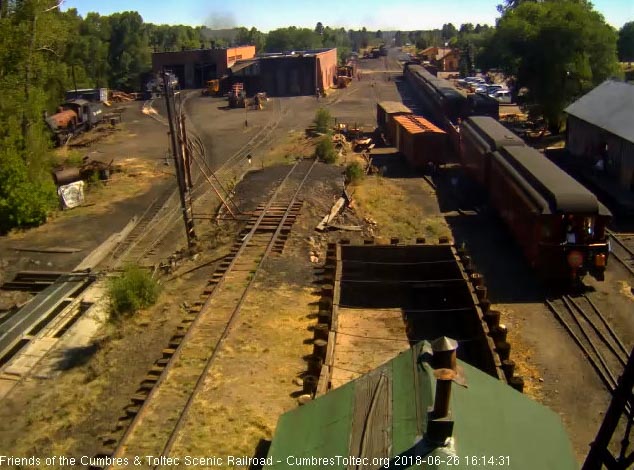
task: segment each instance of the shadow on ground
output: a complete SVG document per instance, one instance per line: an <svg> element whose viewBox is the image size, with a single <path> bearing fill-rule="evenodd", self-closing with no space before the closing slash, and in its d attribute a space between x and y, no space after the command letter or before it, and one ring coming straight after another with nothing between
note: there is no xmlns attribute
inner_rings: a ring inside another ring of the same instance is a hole
<svg viewBox="0 0 634 470"><path fill-rule="evenodd" d="M81 347L70 348L63 351L63 354L57 365L57 370L64 371L70 370L74 368L82 366L88 363L93 356L100 348L100 344L96 342L87 346Z"/></svg>
<svg viewBox="0 0 634 470"><path fill-rule="evenodd" d="M261 470L264 466L263 460L266 459L272 442L269 440L264 439L260 439L258 443L254 452L252 464L249 466L249 470Z"/></svg>
<svg viewBox="0 0 634 470"><path fill-rule="evenodd" d="M372 155L372 163L380 169L385 178L426 178L435 188L440 210L449 225L456 246L464 245L471 254L476 270L484 275L491 302L498 303L543 302L545 293L534 273L524 258L521 250L502 221L488 204L486 192L465 176L459 166L451 165L426 173L422 171L413 170L407 163L403 156L392 148L378 148Z"/></svg>
<svg viewBox="0 0 634 470"><path fill-rule="evenodd" d="M488 203L486 193L465 176L458 167L438 170L432 178L435 185L440 207L451 230L455 245L460 246L464 245L470 253L475 265L475 269L483 275L488 288L490 300L495 303L541 302L544 298L545 292L512 236L507 227Z"/></svg>
<svg viewBox="0 0 634 470"><path fill-rule="evenodd" d="M412 170L407 163L404 156L393 147L386 147L382 148L374 149L371 155L371 163L379 169L383 177L392 178L414 178L419 177L423 174Z"/></svg>

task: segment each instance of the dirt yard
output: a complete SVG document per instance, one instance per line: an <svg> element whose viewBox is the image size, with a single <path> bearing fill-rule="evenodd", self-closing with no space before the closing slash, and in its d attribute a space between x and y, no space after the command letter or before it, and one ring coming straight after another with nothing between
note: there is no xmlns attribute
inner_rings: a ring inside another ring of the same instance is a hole
<svg viewBox="0 0 634 470"><path fill-rule="evenodd" d="M142 214L153 199L162 191L174 183L172 168L164 166L164 158L167 147L166 127L141 113L141 103L134 102L124 106L123 121L114 133L86 148L57 150L57 160L62 164L71 160L78 164L84 156L107 163L111 162L121 170L112 174L108 182L88 185L85 196L85 205L74 209L54 212L46 224L38 228L22 231L15 231L4 237L0 237L0 282L9 281L18 270L32 270L66 271L74 267L96 247L113 233L121 230L133 216ZM6 309L29 298L12 292L0 291L0 309ZM17 251L16 248L48 248L52 247L76 248L80 251L73 253L42 253Z"/></svg>
<svg viewBox="0 0 634 470"><path fill-rule="evenodd" d="M372 175L350 189L354 202L343 217L345 224L358 225L362 230L316 233L315 227L342 192L345 158L337 165L318 164L308 185L303 207L282 255L270 258L243 308L244 314L224 350L222 364L209 378L192 425L201 424L200 440L177 444L176 452L214 450L215 454L252 455L273 433L279 414L296 406L306 365L303 357L312 351L310 328L316 323L317 297L314 271L322 262L327 242L343 238L375 237L381 243L398 236L403 242L424 236L432 244L444 235L469 249L478 270L484 275L490 297L510 330L511 354L526 382L526 393L561 414L580 461L585 455L606 409L608 394L576 346L543 305L545 295L499 220L489 212L477 212L467 197L457 196L448 183L449 172L434 177L435 190L419 175L412 173L393 149L374 149L372 159L383 175ZM34 379L19 385L0 408L0 452L4 455L94 455L140 382L180 323L183 303L197 300L220 257L227 253L239 226L229 221L216 225L207 220L200 222L202 238L197 259L186 258L173 273L162 278L163 292L157 305L124 322L106 325L88 350L72 351L76 360L52 380ZM192 126L206 145L212 168L221 168L235 153L272 122L277 122L263 146L253 149L251 166L244 160L239 163L249 173L235 187L235 199L244 211L252 210L267 197L295 158L311 155L314 144L304 136L318 106L327 106L336 120L374 129L377 100L399 100L416 105L405 84L387 71L383 60L366 60L369 73L346 89L334 91L326 98L305 97L273 99L263 113L224 109L221 100L193 97L187 104ZM161 190L173 183L170 167L163 166L167 142L164 124L141 114L138 102L125 113L123 130L84 150L90 157L115 161L125 168L107 185L88 192L88 206L57 215L44 227L0 238L0 258L3 281L20 269L66 270L77 264L90 250L145 209ZM623 283L632 282L611 265L604 283L591 284L600 303L630 346L634 340L633 326L628 315L634 302ZM400 311L372 322L343 311L341 328L365 330L369 335L399 337ZM379 355L359 364L353 356L341 358L340 383L396 354L407 341L386 343ZM15 247L68 246L83 250L72 254L35 254L15 251ZM159 247L166 256L181 248L179 237ZM352 335L341 339L342 350L361 347ZM5 306L21 300L5 297Z"/></svg>

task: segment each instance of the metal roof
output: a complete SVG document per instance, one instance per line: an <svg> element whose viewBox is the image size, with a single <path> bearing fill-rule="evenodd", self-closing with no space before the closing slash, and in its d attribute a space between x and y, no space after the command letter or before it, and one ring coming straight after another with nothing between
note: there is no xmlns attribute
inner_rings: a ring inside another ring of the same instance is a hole
<svg viewBox="0 0 634 470"><path fill-rule="evenodd" d="M241 70L242 70L258 62L258 59L254 58L255 59L249 59L239 60L235 62L233 66L229 67L229 70L234 74Z"/></svg>
<svg viewBox="0 0 634 470"><path fill-rule="evenodd" d="M603 213L604 208L600 204L595 195L535 149L527 146L505 146L498 150L499 155L515 169L522 178L522 184L530 186L548 201L549 207L543 209L548 209L553 213L561 213L578 212L590 214Z"/></svg>
<svg viewBox="0 0 634 470"><path fill-rule="evenodd" d="M508 466L516 470L570 470L578 468L571 445L558 415L502 382L459 360L457 369L463 374L465 386L452 383L450 404L451 418L454 422L452 438L448 446L440 447L425 439L427 416L435 391L434 371L426 361L422 351L430 346L423 342L400 354L396 358L354 381L331 391L315 400L280 417L268 455L272 462L267 468L379 468L371 463L373 458L390 459L389 467L421 468L420 461L437 463L428 468L467 468L466 459L472 456L507 456L509 460L495 460L500 467ZM368 458L368 465L355 466L336 461L337 456ZM402 465L404 455L411 456L410 465ZM333 459L326 463L315 463L318 458ZM301 457L314 460L300 462ZM401 465L397 465L398 455Z"/></svg>
<svg viewBox="0 0 634 470"><path fill-rule="evenodd" d="M401 102L395 101L384 101L378 103L378 106L385 111L386 114L405 113L412 113L411 109Z"/></svg>
<svg viewBox="0 0 634 470"><path fill-rule="evenodd" d="M458 99L462 101L466 99L466 94L455 88L452 83L447 80L435 76L422 66L418 65L408 65L412 72L418 75L433 88L439 92L444 98L454 100Z"/></svg>
<svg viewBox="0 0 634 470"><path fill-rule="evenodd" d="M73 105L82 106L92 104L97 104L81 98L75 98L77 99L73 99L65 101L62 105L62 106L67 105Z"/></svg>
<svg viewBox="0 0 634 470"><path fill-rule="evenodd" d="M440 133L445 134L445 132L421 116L407 115L398 115L393 118L399 124L410 134L429 133Z"/></svg>
<svg viewBox="0 0 634 470"><path fill-rule="evenodd" d="M482 139L487 145L489 151L494 151L504 145L525 145L523 140L494 119L488 116L472 116L465 120L461 126L467 130L472 132Z"/></svg>
<svg viewBox="0 0 634 470"><path fill-rule="evenodd" d="M622 82L607 80L566 108L565 112L607 131L628 141L634 143L634 85Z"/></svg>
<svg viewBox="0 0 634 470"><path fill-rule="evenodd" d="M288 51L284 52L262 53L258 54L256 58L265 59L292 58L310 57L314 57L331 51L336 51L336 48L318 48L320 49L300 50Z"/></svg>

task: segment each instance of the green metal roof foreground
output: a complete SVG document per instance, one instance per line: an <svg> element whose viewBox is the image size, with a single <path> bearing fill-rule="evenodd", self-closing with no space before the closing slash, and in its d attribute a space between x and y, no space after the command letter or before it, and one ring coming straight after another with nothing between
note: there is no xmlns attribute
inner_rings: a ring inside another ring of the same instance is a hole
<svg viewBox="0 0 634 470"><path fill-rule="evenodd" d="M423 359L424 341L373 371L301 407L286 413L280 418L269 452L269 468L317 469L322 468L372 469L389 468L469 469L496 468L519 470L559 470L578 469L571 445L558 415L508 386L462 361L457 362L465 386L452 383L450 410L454 423L452 437L445 448L434 445L424 438L428 408L433 406L435 380L432 367Z"/></svg>

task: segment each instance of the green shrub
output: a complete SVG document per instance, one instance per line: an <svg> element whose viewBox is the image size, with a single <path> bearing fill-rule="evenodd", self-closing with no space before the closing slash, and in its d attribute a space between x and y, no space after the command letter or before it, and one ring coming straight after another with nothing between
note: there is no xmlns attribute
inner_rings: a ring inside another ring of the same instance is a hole
<svg viewBox="0 0 634 470"><path fill-rule="evenodd" d="M337 153L335 149L330 136L326 135L321 138L318 143L316 147L315 152L316 157L325 162L331 164L336 162L337 158Z"/></svg>
<svg viewBox="0 0 634 470"><path fill-rule="evenodd" d="M79 167L83 164L83 160L84 156L81 152L74 150L69 150L66 158L63 165L75 167Z"/></svg>
<svg viewBox="0 0 634 470"><path fill-rule="evenodd" d="M57 198L55 194L55 187L49 174L40 175L36 173L31 174L24 160L12 149L0 149L0 234L6 233L12 229L37 226L45 222L49 211L54 208Z"/></svg>
<svg viewBox="0 0 634 470"><path fill-rule="evenodd" d="M116 319L134 313L140 309L145 308L154 304L158 298L160 290L158 284L147 270L142 269L137 266L127 266L120 277L111 280L108 286L108 293L110 304L110 311L111 319Z"/></svg>
<svg viewBox="0 0 634 470"><path fill-rule="evenodd" d="M351 184L355 184L359 182L363 179L364 175L364 171L361 165L358 162L354 162L347 165L345 169L345 181Z"/></svg>
<svg viewBox="0 0 634 470"><path fill-rule="evenodd" d="M330 130L330 124L332 120L331 114L327 109L323 108L319 108L316 112L314 120L315 128L316 132L321 133L328 133Z"/></svg>

